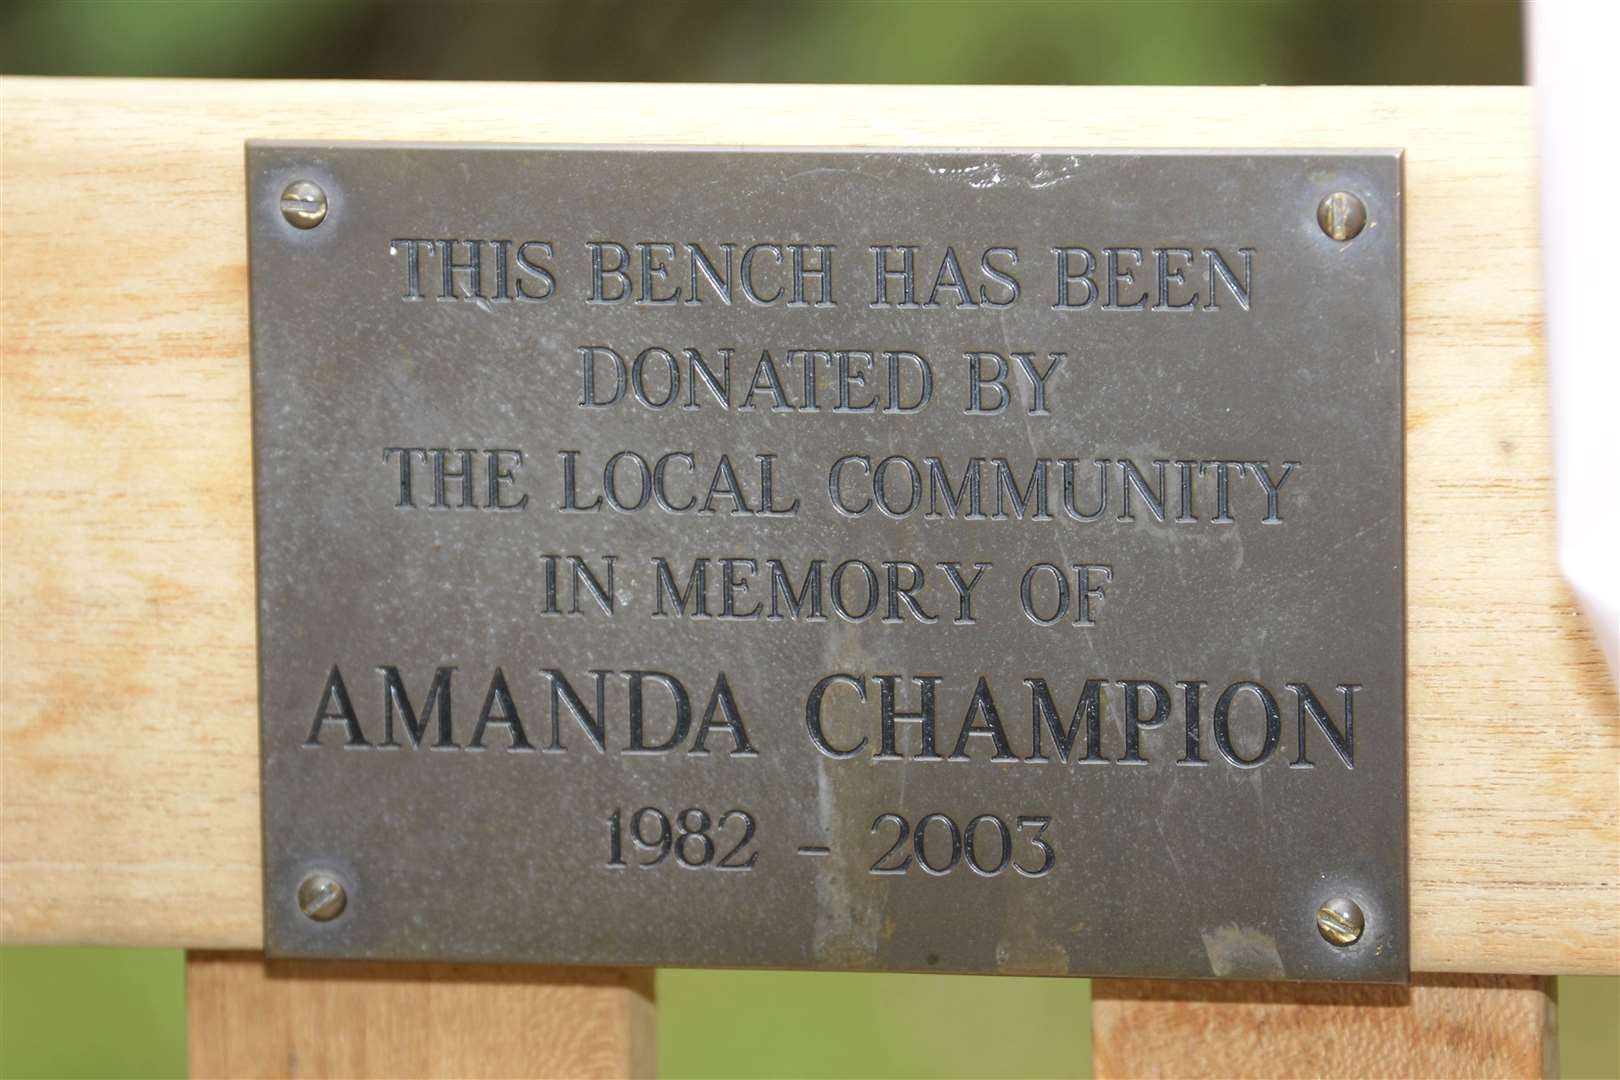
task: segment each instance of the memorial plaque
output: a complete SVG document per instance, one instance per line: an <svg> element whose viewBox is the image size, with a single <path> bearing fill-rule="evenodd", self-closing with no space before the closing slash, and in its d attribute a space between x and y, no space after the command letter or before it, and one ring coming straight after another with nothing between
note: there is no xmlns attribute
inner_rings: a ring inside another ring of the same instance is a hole
<svg viewBox="0 0 1620 1080"><path fill-rule="evenodd" d="M1151 153L549 148L251 143L248 158L267 949L276 956L1388 981L1407 977L1400 158L1396 152Z"/></svg>

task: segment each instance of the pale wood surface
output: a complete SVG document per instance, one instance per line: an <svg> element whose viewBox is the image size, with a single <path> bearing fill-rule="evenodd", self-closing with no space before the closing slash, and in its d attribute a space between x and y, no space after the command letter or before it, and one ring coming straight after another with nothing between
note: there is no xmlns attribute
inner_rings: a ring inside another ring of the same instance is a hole
<svg viewBox="0 0 1620 1080"><path fill-rule="evenodd" d="M1335 986L1274 983L1101 980L1093 981L1093 1067L1098 1080L1133 1078L1328 1077L1552 1077L1557 1075L1556 1022L1552 980L1538 977L1431 975L1415 979L1411 987Z"/></svg>
<svg viewBox="0 0 1620 1080"><path fill-rule="evenodd" d="M12 942L97 942L257 949L261 941L248 360L242 142L249 137L502 141L1125 147L1400 147L1406 155L1409 682L1413 965L1416 969L1601 973L1620 971L1620 719L1603 663L1556 572L1541 322L1530 91L1515 88L1035 89L115 82L14 80L3 82L3 490L3 833L0 837L0 936Z"/></svg>
<svg viewBox="0 0 1620 1080"><path fill-rule="evenodd" d="M195 1078L260 1077L464 1077L521 1078L649 1077L655 1073L652 971L491 966L308 962L265 962L260 954L195 952L187 956L189 1074Z"/></svg>

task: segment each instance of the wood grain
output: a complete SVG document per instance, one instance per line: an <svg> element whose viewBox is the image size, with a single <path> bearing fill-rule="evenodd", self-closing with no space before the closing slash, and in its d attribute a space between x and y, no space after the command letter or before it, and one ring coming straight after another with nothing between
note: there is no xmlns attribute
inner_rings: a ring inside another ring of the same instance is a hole
<svg viewBox="0 0 1620 1080"><path fill-rule="evenodd" d="M652 971L491 966L265 961L259 954L194 952L187 959L189 1073L194 1077L463 1077L521 1078L649 1077L655 1073Z"/></svg>
<svg viewBox="0 0 1620 1080"><path fill-rule="evenodd" d="M1538 977L1431 975L1417 978L1410 987L1106 980L1093 981L1093 1068L1098 1080L1117 1078L1340 1077L1551 1077L1557 1075L1555 1008L1551 980Z"/></svg>
<svg viewBox="0 0 1620 1080"><path fill-rule="evenodd" d="M248 361L242 148L245 137L782 145L1170 147L1400 147L1406 150L1409 715L1413 964L1417 969L1594 973L1620 972L1620 722L1612 684L1556 568L1529 91L1515 88L922 88L146 82L6 79L0 87L3 116L3 487L3 835L0 840L3 940L257 948L261 944Z"/></svg>

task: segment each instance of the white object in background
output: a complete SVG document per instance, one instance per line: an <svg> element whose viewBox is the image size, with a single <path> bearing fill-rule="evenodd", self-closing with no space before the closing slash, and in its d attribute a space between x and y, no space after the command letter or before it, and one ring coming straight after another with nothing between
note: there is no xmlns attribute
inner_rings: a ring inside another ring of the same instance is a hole
<svg viewBox="0 0 1620 1080"><path fill-rule="evenodd" d="M1613 675L1620 679L1617 640L1620 635L1620 421L1620 350L1615 333L1620 284L1616 282L1615 186L1620 180L1614 88L1615 42L1620 39L1620 5L1606 0L1545 0L1527 5L1531 73L1536 92L1540 146L1540 184L1547 346L1552 410L1560 562L1562 570L1599 639Z"/></svg>

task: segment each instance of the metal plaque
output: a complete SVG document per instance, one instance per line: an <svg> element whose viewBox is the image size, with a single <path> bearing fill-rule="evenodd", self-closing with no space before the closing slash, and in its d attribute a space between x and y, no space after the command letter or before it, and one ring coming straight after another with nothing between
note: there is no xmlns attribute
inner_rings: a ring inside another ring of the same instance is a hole
<svg viewBox="0 0 1620 1080"><path fill-rule="evenodd" d="M1398 153L1150 153L546 148L255 143L248 147L266 935L274 956L1390 981L1407 973L1400 161Z"/></svg>

